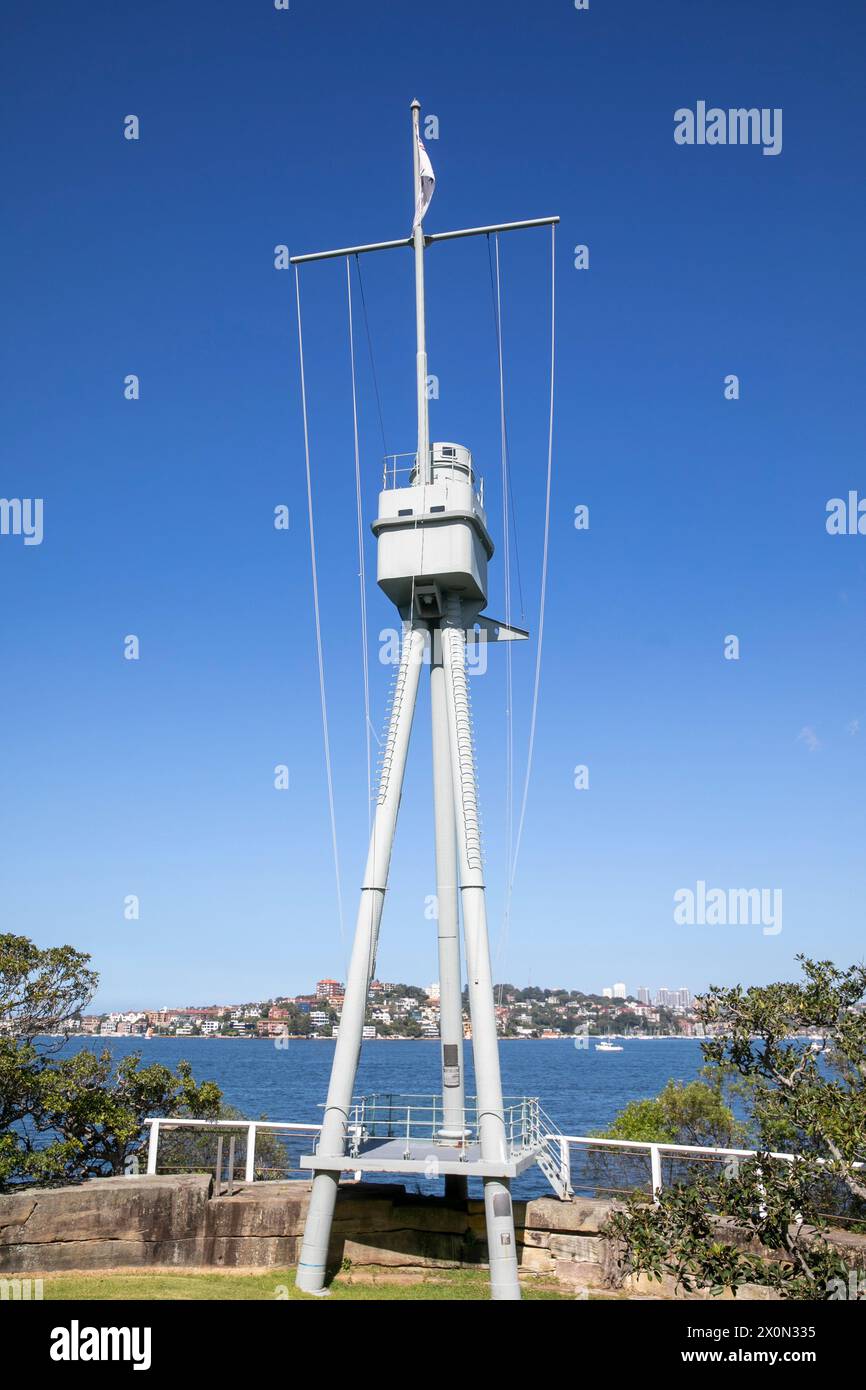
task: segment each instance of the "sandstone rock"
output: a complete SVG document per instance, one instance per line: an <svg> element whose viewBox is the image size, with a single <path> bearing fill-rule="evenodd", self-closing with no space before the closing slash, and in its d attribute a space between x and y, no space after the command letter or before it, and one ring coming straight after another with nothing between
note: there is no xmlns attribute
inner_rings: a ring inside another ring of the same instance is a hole
<svg viewBox="0 0 866 1390"><path fill-rule="evenodd" d="M422 1268L449 1268L461 1263L462 1245L455 1237L439 1234L422 1233L422 1239L416 1231L393 1232L388 1241L369 1245L350 1239L332 1243L329 1253L332 1263L341 1264L346 1259L353 1265L374 1265L388 1267L412 1266Z"/></svg>
<svg viewBox="0 0 866 1390"><path fill-rule="evenodd" d="M518 1248L518 1256L521 1269L540 1273L553 1273L555 1268L555 1262L549 1250L525 1245Z"/></svg>
<svg viewBox="0 0 866 1390"><path fill-rule="evenodd" d="M345 1201L341 1192L335 1210L334 1229L340 1232L358 1234L388 1233L409 1228L421 1231L462 1236L470 1228L471 1220L463 1210L456 1210L443 1204L391 1201ZM480 1230L485 1231L483 1218Z"/></svg>
<svg viewBox="0 0 866 1390"><path fill-rule="evenodd" d="M827 1233L827 1239L841 1254L848 1269L866 1270L866 1235L859 1234L847 1231L837 1230Z"/></svg>
<svg viewBox="0 0 866 1390"><path fill-rule="evenodd" d="M25 1274L37 1272L47 1274L78 1269L138 1268L150 1264L149 1247L142 1241L104 1240L67 1241L55 1240L0 1247L0 1270L4 1273Z"/></svg>
<svg viewBox="0 0 866 1390"><path fill-rule="evenodd" d="M623 1280L623 1288L636 1294L669 1297L673 1296L673 1280L668 1276L663 1276L661 1281L652 1278L646 1274L627 1274Z"/></svg>
<svg viewBox="0 0 866 1390"><path fill-rule="evenodd" d="M229 1198L224 1197L208 1202L205 1213L205 1235L210 1238L243 1238L296 1237L302 1235L306 1215L307 1203L296 1199L260 1201L253 1197Z"/></svg>
<svg viewBox="0 0 866 1390"><path fill-rule="evenodd" d="M233 1196L214 1196L212 1179L206 1174L102 1179L73 1187L35 1190L0 1197L0 1272L27 1276L76 1269L211 1267L216 1268L286 1268L298 1259L311 1188L308 1180L242 1184ZM408 1194L401 1186L346 1184L339 1189L329 1260L338 1269L345 1260L365 1269L420 1271L481 1263L487 1257L483 1201L461 1202ZM520 1266L527 1277L552 1276L569 1288L604 1287L606 1274L614 1275L613 1249L600 1233L615 1202L579 1198L569 1202L546 1197L529 1203L514 1202ZM634 1296L702 1300L712 1296L707 1289L687 1296L677 1292L669 1275L660 1283L645 1276L628 1276L623 1287ZM866 1237L831 1231L827 1237L841 1250L849 1268L866 1268ZM777 1298L766 1286L752 1285L738 1292L739 1300ZM726 1236L736 1238L734 1228L725 1227Z"/></svg>
<svg viewBox="0 0 866 1390"><path fill-rule="evenodd" d="M556 1259L554 1265L554 1272L557 1281L577 1288L588 1287L599 1288L605 1286L605 1276L601 1265L595 1261L590 1262Z"/></svg>
<svg viewBox="0 0 866 1390"><path fill-rule="evenodd" d="M284 1269L296 1263L300 1252L300 1239L296 1237L233 1237L216 1237L207 1242L205 1250L205 1263L210 1266L232 1268L247 1267Z"/></svg>
<svg viewBox="0 0 866 1390"><path fill-rule="evenodd" d="M0 1228L0 1252L5 1245L100 1239L124 1242L188 1239L201 1235L212 1180L205 1175L185 1175L179 1177L101 1178L78 1186L52 1189L0 1197L3 1224Z"/></svg>
<svg viewBox="0 0 866 1390"><path fill-rule="evenodd" d="M18 1231L26 1224L35 1209L36 1199L24 1194L19 1197L6 1197L0 1196L0 1240L14 1240Z"/></svg>
<svg viewBox="0 0 866 1390"><path fill-rule="evenodd" d="M584 1232L598 1235L616 1204L608 1200L576 1198L566 1203L554 1198L540 1198L526 1204L525 1225L527 1229L538 1229L560 1232Z"/></svg>
<svg viewBox="0 0 866 1390"><path fill-rule="evenodd" d="M598 1237L590 1236L549 1234L549 1248L556 1259L576 1260L585 1263L601 1264L603 1260L603 1240Z"/></svg>

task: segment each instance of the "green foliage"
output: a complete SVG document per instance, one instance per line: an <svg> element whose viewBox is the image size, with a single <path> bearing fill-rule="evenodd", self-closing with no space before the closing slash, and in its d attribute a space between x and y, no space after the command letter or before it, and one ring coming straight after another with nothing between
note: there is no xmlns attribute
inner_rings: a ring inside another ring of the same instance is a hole
<svg viewBox="0 0 866 1390"><path fill-rule="evenodd" d="M743 1131L731 1110L725 1103L719 1086L701 1080L683 1083L670 1080L657 1098L629 1102L608 1129L599 1133L599 1137L614 1139L704 1146L737 1147Z"/></svg>
<svg viewBox="0 0 866 1390"><path fill-rule="evenodd" d="M687 1185L663 1188L656 1206L649 1204L644 1194L635 1194L607 1222L606 1233L621 1242L623 1267L659 1280L666 1273L688 1292L709 1286L715 1296L748 1283L769 1286L786 1298L825 1301L835 1296L836 1280L846 1280L848 1272L840 1253L823 1238L817 1225L807 1224L802 1214L813 1205L813 1174L809 1162L786 1163L761 1154L744 1161L725 1176L699 1176Z"/></svg>
<svg viewBox="0 0 866 1390"><path fill-rule="evenodd" d="M716 1293L751 1282L769 1285L788 1298L830 1299L847 1273L840 1255L820 1233L841 1216L858 1223L866 1219L866 1180L856 1164L866 1159L866 969L860 965L841 971L830 962L801 958L804 981L750 988L713 989L698 1004L699 1017L715 1034L704 1042L705 1075L715 1076L718 1096L732 1083L751 1104L751 1132L758 1136L758 1156L678 1186L665 1187L654 1205L637 1193L609 1221L608 1232L620 1241L623 1268L658 1276L670 1273L687 1290L708 1285ZM660 1115L651 1109L631 1118L649 1127ZM773 1159L772 1150L797 1154L795 1162ZM821 1035L817 1045L796 1033Z"/></svg>
<svg viewBox="0 0 866 1390"><path fill-rule="evenodd" d="M14 1189L25 1183L50 1186L123 1171L127 1160L147 1142L143 1123L146 1116L187 1115L212 1119L218 1112L222 1094L214 1082L195 1083L188 1062L179 1063L176 1072L161 1064L141 1066L141 1054L130 1054L116 1065L108 1049L99 1054L87 1049L62 1058L33 1041L41 1030L61 1024L90 999L98 978L88 967L89 958L66 947L41 950L23 937L0 936L0 1022L9 1026L0 1037L0 1191Z"/></svg>
<svg viewBox="0 0 866 1390"><path fill-rule="evenodd" d="M218 1114L221 1092L214 1082L195 1083L188 1062L179 1062L176 1073L161 1063L142 1066L141 1054L131 1054L116 1064L108 1049L99 1054L86 1049L64 1058L42 1055L33 1044L0 1039L0 1192L25 1183L55 1185L123 1172L128 1159L139 1152L146 1142L144 1120L149 1116L185 1115L212 1119Z"/></svg>
<svg viewBox="0 0 866 1390"><path fill-rule="evenodd" d="M94 994L98 980L97 974L89 968L90 957L68 946L40 949L26 937L0 933L0 1031L25 1039L61 1030L87 1006Z"/></svg>
<svg viewBox="0 0 866 1390"><path fill-rule="evenodd" d="M399 998L403 997L415 999L420 1004L426 1003L428 995L427 990L421 987L402 983L398 983L391 986L390 991L390 997Z"/></svg>
<svg viewBox="0 0 866 1390"><path fill-rule="evenodd" d="M639 1142L675 1142L675 1134L666 1114L660 1098L630 1101L607 1129L596 1132L597 1137L621 1140L631 1140Z"/></svg>
<svg viewBox="0 0 866 1390"><path fill-rule="evenodd" d="M719 1033L703 1044L705 1059L724 1074L740 1078L751 1105L759 1143L768 1148L795 1148L799 1152L829 1158L846 1170L852 1189L866 1201L866 1185L859 1183L849 1166L866 1152L866 1013L862 1007L866 986L866 968L857 965L843 972L828 961L816 962L799 957L806 981L750 988L714 989L698 1004L701 1018ZM811 1046L792 1036L797 1031L820 1036L823 1042Z"/></svg>

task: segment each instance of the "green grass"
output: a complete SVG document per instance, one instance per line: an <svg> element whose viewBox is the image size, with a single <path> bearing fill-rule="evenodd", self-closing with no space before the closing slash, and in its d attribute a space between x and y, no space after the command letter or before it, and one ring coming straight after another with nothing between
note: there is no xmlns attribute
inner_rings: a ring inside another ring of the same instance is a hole
<svg viewBox="0 0 866 1390"><path fill-rule="evenodd" d="M293 1270L284 1269L255 1274L198 1272L111 1273L103 1275L44 1275L44 1300L85 1301L166 1300L212 1301L217 1300L271 1301L302 1300L311 1296L300 1294L295 1287ZM426 1300L489 1301L489 1283L486 1271L448 1271L442 1270L413 1282L387 1282L383 1279L363 1281L359 1275L339 1275L331 1287L331 1299L318 1301L413 1301ZM523 1297L532 1300L573 1301L573 1296L550 1286L533 1282L523 1285Z"/></svg>

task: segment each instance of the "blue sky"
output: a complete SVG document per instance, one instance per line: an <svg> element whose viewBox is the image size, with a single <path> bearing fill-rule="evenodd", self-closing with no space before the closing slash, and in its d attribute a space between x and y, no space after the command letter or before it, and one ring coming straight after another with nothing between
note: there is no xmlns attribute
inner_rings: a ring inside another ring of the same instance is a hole
<svg viewBox="0 0 866 1390"><path fill-rule="evenodd" d="M292 276L273 268L275 244L297 252L406 235L411 217L409 101L439 117L439 139L427 142L438 180L428 231L559 213L557 414L547 626L535 764L508 939L503 943L504 659L473 681L496 977L596 989L615 981L673 987L790 977L798 950L850 961L863 956L864 806L866 536L828 537L826 501L865 487L862 62L866 17L861 5L638 3L440 4L252 3L147 4L13 7L2 88L5 172L2 496L45 499L44 543L0 535L0 703L4 729L0 815L3 928L89 950L102 976L101 1007L235 1000L301 990L346 968L335 905L311 603ZM367 824L345 268L335 261L302 273L326 659L347 934L353 923ZM468 443L487 479L491 531L501 540L497 379L486 242L479 239L435 248L427 256L433 437ZM512 468L526 625L536 630L546 445L549 237L534 231L502 240L504 339ZM435 979L435 932L423 909L433 885L427 690L419 710L379 956L381 979ZM396 252L366 259L363 271L389 450L414 448L412 257ZM784 149L676 146L673 111L698 103L783 109ZM781 889L784 929L676 925L672 894L701 880L713 887ZM365 519L374 517L382 449L365 344L358 338ZM389 671L377 661L378 633L394 620L375 584L374 541L367 541L374 721L381 728ZM533 648L514 653L517 772L525 763ZM503 613L501 550L492 567L490 612ZM291 507L291 530L273 531L272 510ZM123 399L126 374L140 375L141 400ZM590 270L572 268L575 244L590 246ZM289 764L290 790L273 789L275 764ZM574 531L576 504L590 506L590 530ZM723 660L723 639L740 637L740 661ZM740 400L723 399L726 374L740 376ZM123 919L126 895L140 896L140 921ZM122 658L128 633L142 642L139 662ZM127 114L140 116L140 140L122 138ZM575 765L590 767L590 789L573 789Z"/></svg>

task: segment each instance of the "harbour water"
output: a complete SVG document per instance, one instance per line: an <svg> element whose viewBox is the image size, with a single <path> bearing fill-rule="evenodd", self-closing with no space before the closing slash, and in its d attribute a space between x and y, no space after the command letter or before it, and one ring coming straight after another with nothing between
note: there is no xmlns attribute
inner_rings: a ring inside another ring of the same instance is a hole
<svg viewBox="0 0 866 1390"><path fill-rule="evenodd" d="M584 1136L607 1126L630 1100L656 1096L670 1078L680 1081L695 1079L703 1062L697 1039L620 1039L621 1053L598 1053L591 1038L587 1048L576 1048L572 1039L536 1041L503 1040L500 1047L503 1089L509 1096L536 1096L556 1126L565 1133ZM222 1089L225 1102L251 1118L312 1122L320 1120L335 1045L329 1041L288 1040L287 1045L265 1040L227 1040L200 1038L89 1037L69 1041L67 1049L108 1047L118 1058L139 1051L145 1063L160 1062L173 1067L182 1059L189 1060L196 1080L213 1079ZM426 1040L370 1041L363 1044L356 1093L384 1092L432 1094L440 1088L439 1042ZM475 1092L470 1044L465 1047L467 1094Z"/></svg>

